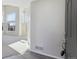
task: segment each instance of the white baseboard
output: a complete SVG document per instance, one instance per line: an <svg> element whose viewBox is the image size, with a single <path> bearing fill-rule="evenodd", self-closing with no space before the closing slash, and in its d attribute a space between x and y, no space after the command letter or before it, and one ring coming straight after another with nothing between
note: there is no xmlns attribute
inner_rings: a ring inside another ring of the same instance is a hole
<svg viewBox="0 0 79 59"><path fill-rule="evenodd" d="M61 57L54 56L41 52L33 50L29 50L35 53L40 54L46 56L53 58L60 59L65 59L63 58L59 58Z"/></svg>

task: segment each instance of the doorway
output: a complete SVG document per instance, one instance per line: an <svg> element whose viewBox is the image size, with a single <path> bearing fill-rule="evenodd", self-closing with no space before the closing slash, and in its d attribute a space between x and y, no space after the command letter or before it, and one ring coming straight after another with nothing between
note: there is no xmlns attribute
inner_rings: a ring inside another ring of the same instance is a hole
<svg viewBox="0 0 79 59"><path fill-rule="evenodd" d="M65 59L77 59L77 0L66 0L66 18L65 23L66 21L65 25L65 29L66 35L65 37L66 41L66 54Z"/></svg>

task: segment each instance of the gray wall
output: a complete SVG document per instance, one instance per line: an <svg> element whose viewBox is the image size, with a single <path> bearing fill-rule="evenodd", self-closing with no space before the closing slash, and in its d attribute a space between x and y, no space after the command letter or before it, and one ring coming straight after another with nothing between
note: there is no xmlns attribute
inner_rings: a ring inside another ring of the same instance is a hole
<svg viewBox="0 0 79 59"><path fill-rule="evenodd" d="M39 53L51 56L60 59L58 58L62 58L60 54L60 53L62 49L62 43L64 39L65 41L64 37L65 33L65 0L40 0L38 1L32 2L31 7L31 50L36 52Z"/></svg>

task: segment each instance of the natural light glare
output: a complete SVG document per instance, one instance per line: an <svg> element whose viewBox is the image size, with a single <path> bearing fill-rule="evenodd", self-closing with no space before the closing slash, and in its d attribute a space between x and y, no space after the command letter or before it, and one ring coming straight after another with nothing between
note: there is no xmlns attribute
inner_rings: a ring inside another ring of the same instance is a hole
<svg viewBox="0 0 79 59"><path fill-rule="evenodd" d="M14 21L16 21L16 13L14 12L7 15L7 22Z"/></svg>

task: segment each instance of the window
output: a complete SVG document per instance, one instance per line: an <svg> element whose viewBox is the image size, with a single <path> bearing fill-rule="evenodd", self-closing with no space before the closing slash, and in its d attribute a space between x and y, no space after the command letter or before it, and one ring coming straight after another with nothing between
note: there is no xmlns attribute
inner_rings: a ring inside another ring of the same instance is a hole
<svg viewBox="0 0 79 59"><path fill-rule="evenodd" d="M7 14L6 18L8 25L8 31L15 31L16 21L16 13L14 12Z"/></svg>

